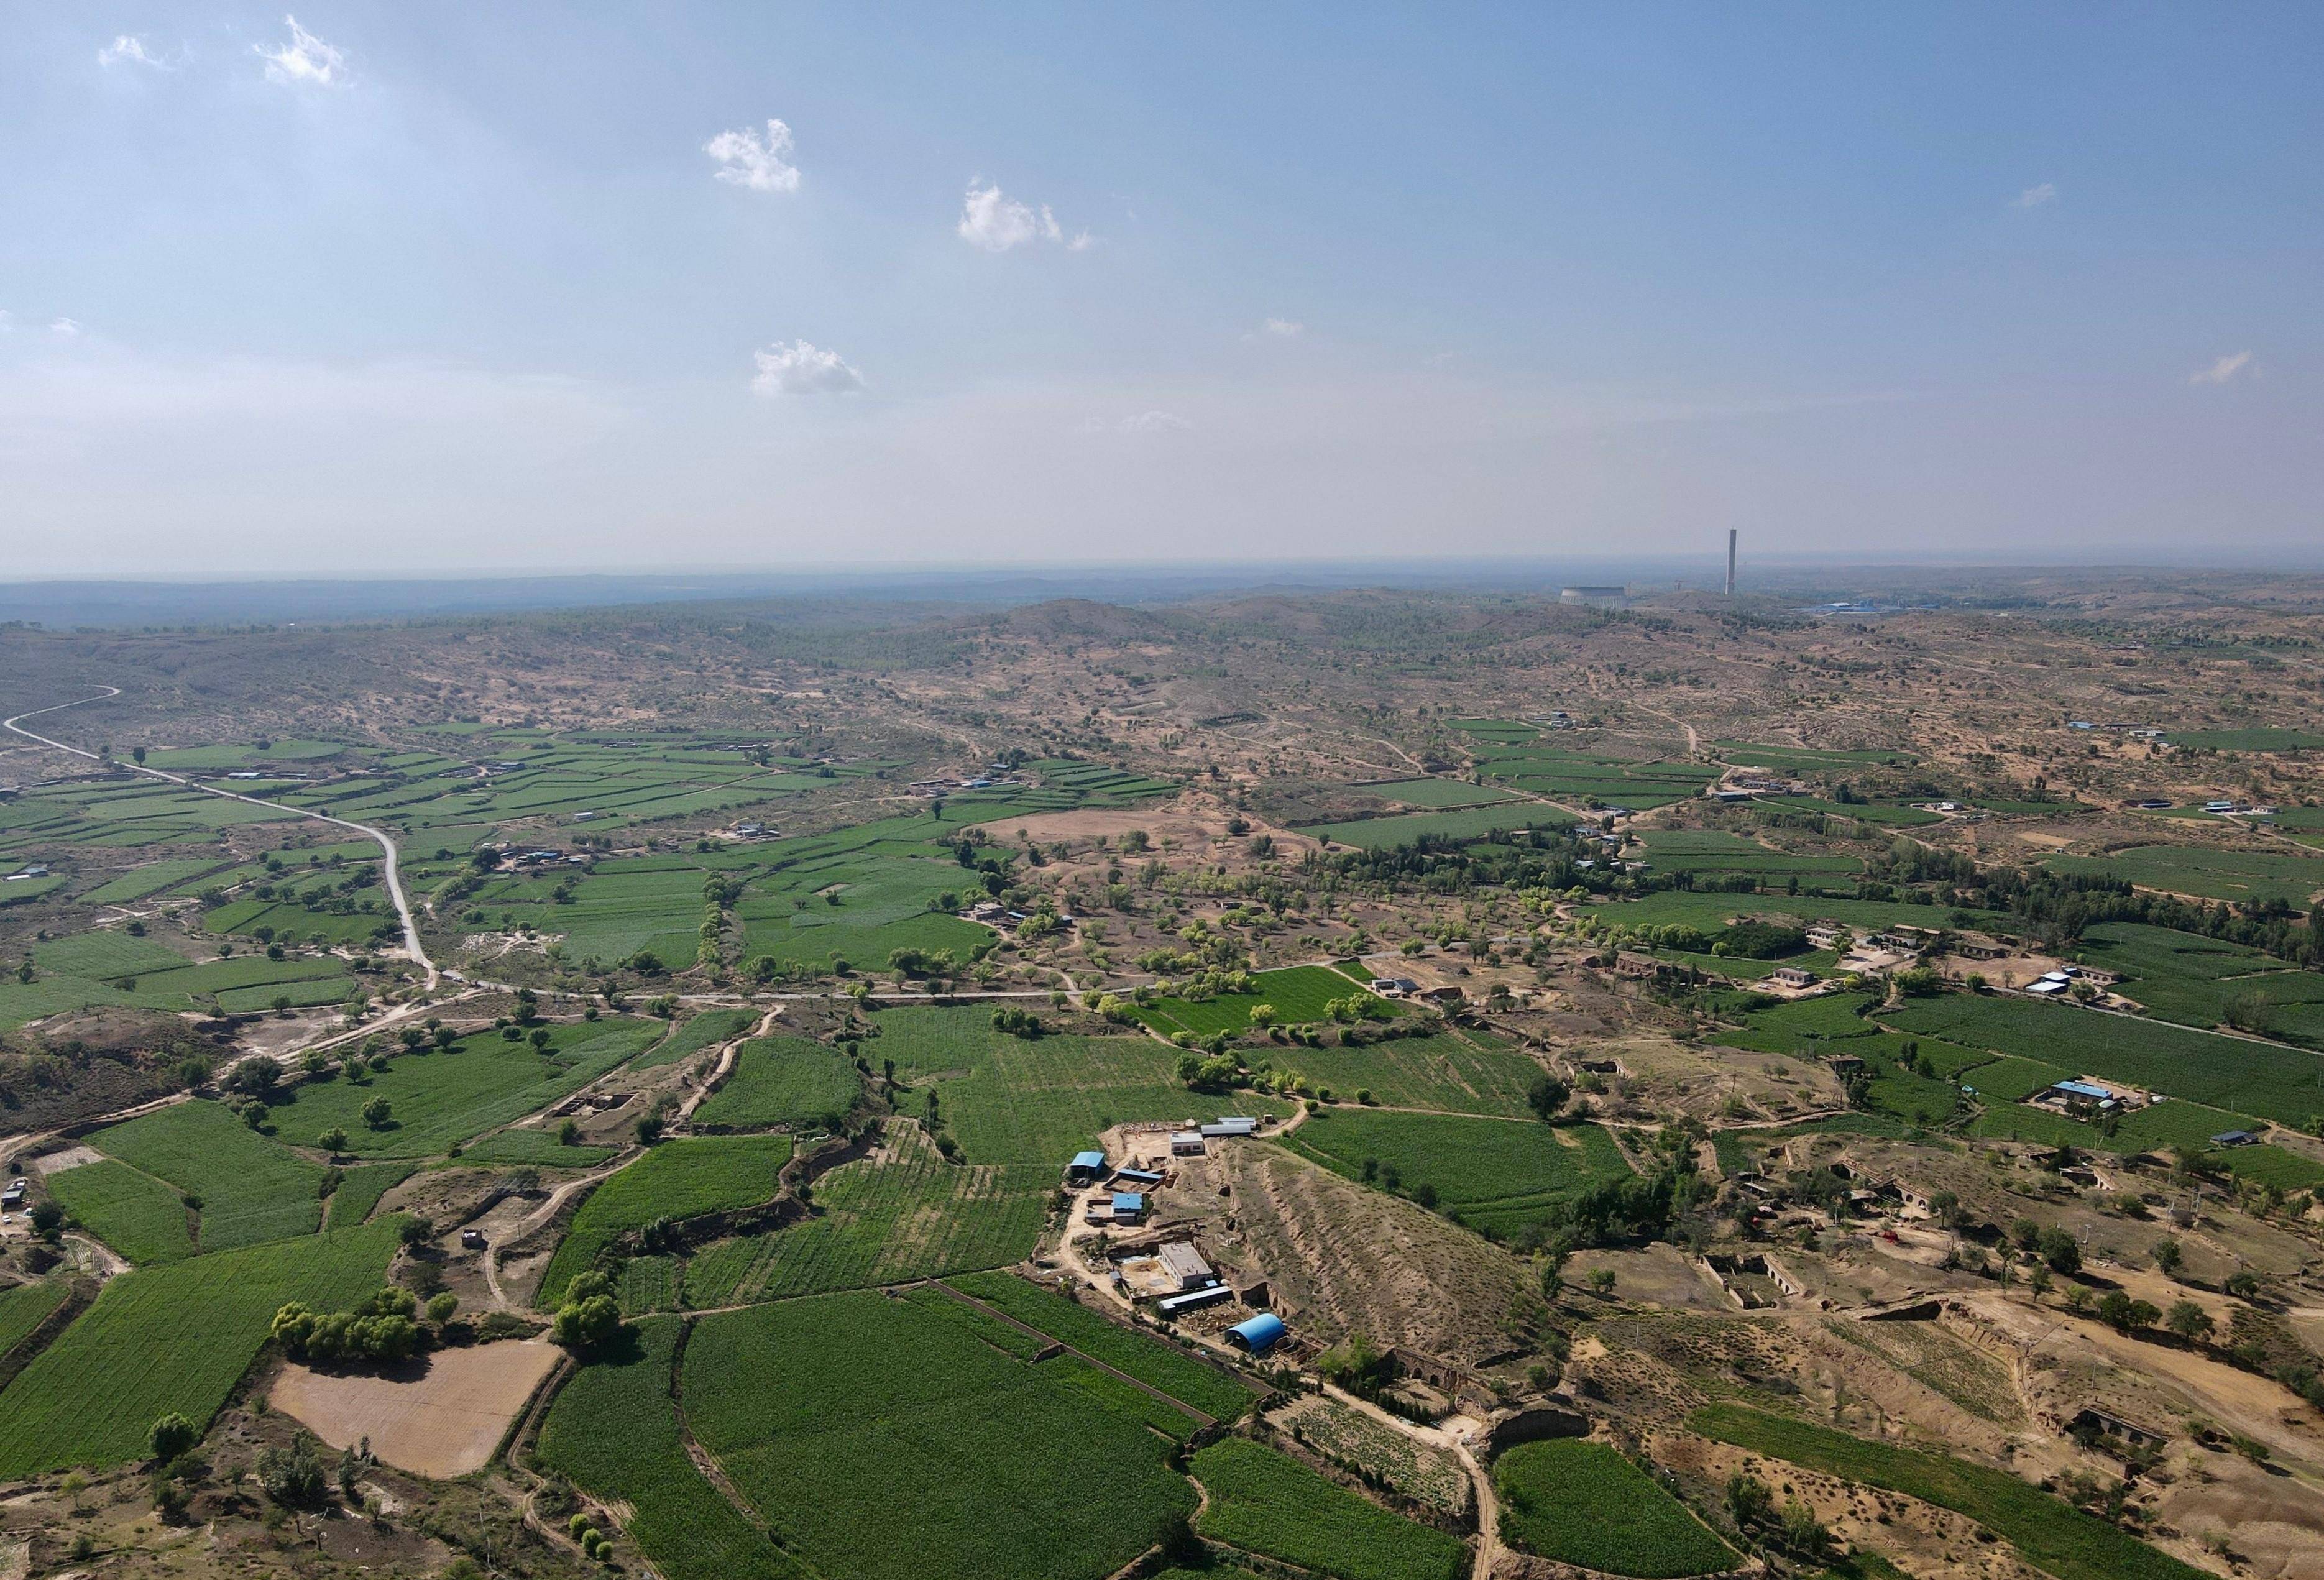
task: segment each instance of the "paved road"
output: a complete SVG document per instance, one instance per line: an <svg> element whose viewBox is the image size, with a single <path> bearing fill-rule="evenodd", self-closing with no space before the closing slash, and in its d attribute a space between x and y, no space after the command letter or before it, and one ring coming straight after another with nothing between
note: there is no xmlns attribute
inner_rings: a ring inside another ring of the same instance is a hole
<svg viewBox="0 0 2324 1580"><path fill-rule="evenodd" d="M432 991L437 986L440 972L423 947L400 879L398 850L391 836L381 829L295 806L229 791L181 776L133 763L118 763L119 767L143 776L226 799L272 809L359 833L375 841L383 850L384 882L402 925L405 952L427 971L427 987ZM0 722L0 727L40 744L94 762L99 754L23 728L21 721L122 695L120 688L104 685L98 695L23 713Z"/></svg>

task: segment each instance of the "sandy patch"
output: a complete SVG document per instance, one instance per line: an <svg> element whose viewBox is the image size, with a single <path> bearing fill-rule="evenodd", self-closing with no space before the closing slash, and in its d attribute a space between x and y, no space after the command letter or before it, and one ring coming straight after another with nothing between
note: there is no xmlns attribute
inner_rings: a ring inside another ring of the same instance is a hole
<svg viewBox="0 0 2324 1580"><path fill-rule="evenodd" d="M557 1363L560 1351L543 1341L505 1341L436 1352L420 1363L391 1373L321 1373L298 1363L286 1365L269 1395L272 1407L295 1418L333 1448L346 1448L368 1437L373 1453L387 1464L417 1474L447 1479L482 1468L537 1385Z"/></svg>
<svg viewBox="0 0 2324 1580"><path fill-rule="evenodd" d="M44 1178L67 1170L100 1160L103 1155L87 1145L76 1145L31 1160L31 1169Z"/></svg>

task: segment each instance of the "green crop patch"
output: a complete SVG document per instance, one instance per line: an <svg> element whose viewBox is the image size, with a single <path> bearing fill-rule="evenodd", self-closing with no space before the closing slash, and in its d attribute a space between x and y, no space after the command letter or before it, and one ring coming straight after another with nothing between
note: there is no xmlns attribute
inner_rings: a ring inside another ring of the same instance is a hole
<svg viewBox="0 0 2324 1580"><path fill-rule="evenodd" d="M1386 1106L1434 1110L1447 1113L1517 1115L1527 1113L1527 1093L1542 1072L1538 1063L1489 1033L1462 1029L1366 1043L1313 1048L1295 1046L1245 1050L1250 1062L1284 1077L1299 1076L1311 1092L1328 1092L1342 1104L1368 1092L1370 1101ZM1249 1112L1248 1103L1231 1111Z"/></svg>
<svg viewBox="0 0 2324 1580"><path fill-rule="evenodd" d="M1713 1035L1721 1045L1764 1052L1815 1054L1827 1051L1861 1052L1857 1049L1825 1048L1821 1045L1879 1035L1881 1023L1866 1018L1864 1012L1878 1002L1868 993L1831 993L1797 1000L1746 1013L1742 1029L1723 1028Z"/></svg>
<svg viewBox="0 0 2324 1580"><path fill-rule="evenodd" d="M1713 743L1712 749L1721 760L1737 766L1786 770L1802 772L1861 770L1872 766L1907 766L1915 760L1910 753L1879 749L1859 750L1834 750L1723 741Z"/></svg>
<svg viewBox="0 0 2324 1580"><path fill-rule="evenodd" d="M47 1182L50 1193L78 1225L129 1261L141 1266L179 1261L194 1254L195 1247L181 1193L161 1180L112 1159L104 1159L51 1174Z"/></svg>
<svg viewBox="0 0 2324 1580"><path fill-rule="evenodd" d="M73 1465L105 1467L143 1457L148 1429L159 1416L176 1410L200 1427L211 1418L267 1339L271 1321L280 1306L296 1298L319 1309L344 1309L382 1283L397 1241L400 1220L390 1218L356 1229L218 1253L124 1274L107 1282L97 1300L8 1385L0 1416L0 1480L14 1480Z"/></svg>
<svg viewBox="0 0 2324 1580"><path fill-rule="evenodd" d="M602 1500L630 1506L626 1529L667 1580L794 1580L805 1573L733 1507L691 1460L681 1435L673 1392L672 1370L682 1329L676 1318L643 1320L606 1353L592 1358L558 1393L542 1425L537 1460Z"/></svg>
<svg viewBox="0 0 2324 1580"><path fill-rule="evenodd" d="M844 1056L819 1043L795 1036L752 1039L739 1048L734 1069L716 1092L696 1110L694 1123L706 1129L762 1129L836 1120L849 1112L861 1094L859 1073Z"/></svg>
<svg viewBox="0 0 2324 1580"><path fill-rule="evenodd" d="M1732 1405L1713 1404L1688 1418L1688 1428L1705 1437L1817 1471L1921 1499L1973 1520L2015 1545L2026 1561L2061 1580L2197 1580L2204 1572L2160 1552L2109 1524L2007 1474L1947 1455L1867 1441L1819 1427Z"/></svg>
<svg viewBox="0 0 2324 1580"><path fill-rule="evenodd" d="M1151 1386L1196 1411L1222 1421L1232 1422L1249 1410L1257 1396L1230 1373L1163 1340L1112 1320L1066 1297L1002 1270L958 1276L948 1280L954 1288L1087 1356Z"/></svg>
<svg viewBox="0 0 2324 1580"><path fill-rule="evenodd" d="M1959 1045L1984 1048L2236 1113L2255 1115L2296 1126L2324 1108L2324 1058L2278 1046L2061 1004L1965 994L1952 994L1909 1002L1883 1018L1904 1031L1931 1034Z"/></svg>
<svg viewBox="0 0 2324 1580"><path fill-rule="evenodd" d="M1368 850L1395 849L1428 844L1454 845L1470 843L1499 834L1563 829L1573 826L1573 817L1559 808L1539 802L1510 801L1492 805L1389 816L1298 828L1297 832L1318 840Z"/></svg>
<svg viewBox="0 0 2324 1580"><path fill-rule="evenodd" d="M385 1193L415 1171L417 1164L400 1161L356 1166L346 1170L327 1201L326 1226L334 1231L356 1227L366 1221Z"/></svg>
<svg viewBox="0 0 2324 1580"><path fill-rule="evenodd" d="M1768 878L1860 873L1863 864L1855 857L1837 855L1806 855L1791 854L1720 829L1651 830L1643 836L1647 862L1654 871L1671 873L1751 873Z"/></svg>
<svg viewBox="0 0 2324 1580"><path fill-rule="evenodd" d="M1786 810L1848 818L1861 822L1891 827L1920 827L1943 822L1942 815L1908 805L1827 801L1810 797L1792 796L1763 797L1755 804Z"/></svg>
<svg viewBox="0 0 2324 1580"><path fill-rule="evenodd" d="M164 890L175 888L201 878L227 864L223 856L165 859L146 864L78 897L85 903L125 905Z"/></svg>
<svg viewBox="0 0 2324 1580"><path fill-rule="evenodd" d="M321 1224L323 1169L261 1137L219 1103L199 1100L175 1104L98 1132L88 1138L90 1146L198 1198L198 1243L203 1252L217 1252L314 1232Z"/></svg>
<svg viewBox="0 0 2324 1580"><path fill-rule="evenodd" d="M671 1030L666 1037L632 1063L632 1068L644 1069L674 1063L710 1048L744 1035L758 1022L759 1012L746 1009L714 1010L696 1016Z"/></svg>
<svg viewBox="0 0 2324 1580"><path fill-rule="evenodd" d="M935 1575L970 1580L1102 1580L1146 1549L1173 1518L1193 1513L1195 1494L1164 1462L1170 1445L1144 1424L1152 1400L1130 1405L1052 1362L1033 1365L994 1348L920 1301L845 1295L767 1306L702 1318L686 1347L682 1391L689 1426L761 1518L820 1573L875 1580L918 1580Z"/></svg>
<svg viewBox="0 0 2324 1580"><path fill-rule="evenodd" d="M1176 1076L1178 1053L1141 1035L1092 1037L1057 1033L1028 1039L995 1030L984 1006L905 1006L879 1011L872 1021L880 1034L860 1046L877 1072L892 1060L903 1090L895 1095L899 1112L924 1116L931 1102L972 1162L1038 1165L1054 1172L1102 1131L1130 1120L1213 1119L1227 1113L1278 1114L1287 1111L1282 1103L1247 1093L1204 1094L1188 1091Z"/></svg>
<svg viewBox="0 0 2324 1580"><path fill-rule="evenodd" d="M1417 778L1405 780L1367 782L1348 787L1353 792L1388 802L1416 808L1441 809L1495 804L1513 799L1513 792L1504 789L1471 784L1458 780L1436 778Z"/></svg>
<svg viewBox="0 0 2324 1580"><path fill-rule="evenodd" d="M825 1174L815 1185L814 1216L770 1233L724 1242L695 1256L685 1272L687 1303L703 1307L886 1285L1007 1265L1031 1252L1047 1216L1047 1201L1057 1180L1056 1166L960 1166L945 1161L917 1126L891 1123L879 1151Z"/></svg>
<svg viewBox="0 0 2324 1580"><path fill-rule="evenodd" d="M2324 749L2324 735L2295 729L2255 727L2241 729L2203 730L2168 733L2171 744L2201 750L2229 753L2272 753L2305 751Z"/></svg>
<svg viewBox="0 0 2324 1580"><path fill-rule="evenodd" d="M1197 1525L1203 1535L1230 1546L1346 1580L1454 1580L1469 1568L1469 1548L1457 1538L1384 1510L1276 1451L1246 1438L1228 1437L1200 1450L1192 1459L1191 1471L1209 1496Z"/></svg>
<svg viewBox="0 0 2324 1580"><path fill-rule="evenodd" d="M2241 903L2280 901L2302 910L2308 908L2313 896L2324 887L2324 856L2303 855L2286 851L2158 845L2135 846L2097 856L2052 855L2043 863L2049 870L2070 875L2102 875L2123 879L2140 888Z"/></svg>
<svg viewBox="0 0 2324 1580"><path fill-rule="evenodd" d="M1283 1139L1286 1147L1350 1178L1416 1197L1474 1227L1507 1234L1542 1218L1558 1201L1578 1189L1626 1178L1632 1172L1607 1131L1591 1124L1552 1126L1533 1119L1508 1120L1341 1108L1323 1110Z"/></svg>
<svg viewBox="0 0 2324 1580"><path fill-rule="evenodd" d="M1724 1571L1738 1566L1738 1556L1657 1483L1609 1445L1576 1439L1519 1443L1493 1464L1494 1483L1502 1502L1501 1535L1523 1551L1610 1575L1666 1580Z"/></svg>
<svg viewBox="0 0 2324 1580"><path fill-rule="evenodd" d="M69 1282L61 1277L0 1289L0 1358L5 1358L64 1302L71 1291Z"/></svg>
<svg viewBox="0 0 2324 1580"><path fill-rule="evenodd" d="M535 1052L528 1040L508 1041L489 1031L475 1033L440 1052L398 1054L386 1069L357 1082L344 1076L283 1088L270 1122L280 1133L310 1139L336 1127L347 1132L347 1152L364 1157L418 1157L438 1155L471 1137L539 1109L614 1068L662 1034L659 1021L615 1019L554 1025L547 1052ZM376 1127L363 1118L362 1108L376 1098L389 1103L389 1117Z"/></svg>
<svg viewBox="0 0 2324 1580"><path fill-rule="evenodd" d="M664 1219L674 1221L770 1202L778 1193L779 1170L791 1156L790 1141L784 1137L705 1137L666 1141L598 1186L582 1206L542 1279L540 1297L544 1305L556 1305L575 1275L590 1270L616 1237Z"/></svg>
<svg viewBox="0 0 2324 1580"><path fill-rule="evenodd" d="M1360 999L1393 1019L1406 1012L1390 1001L1381 999L1327 966L1301 966L1258 973L1251 992L1222 993L1200 1001L1167 996L1157 998L1132 1011L1143 1022L1165 1032L1186 1031L1204 1038L1217 1032L1240 1032L1251 1025L1251 1012L1262 1004L1273 1007L1277 1024L1311 1023L1329 1019L1328 1005L1334 1001Z"/></svg>

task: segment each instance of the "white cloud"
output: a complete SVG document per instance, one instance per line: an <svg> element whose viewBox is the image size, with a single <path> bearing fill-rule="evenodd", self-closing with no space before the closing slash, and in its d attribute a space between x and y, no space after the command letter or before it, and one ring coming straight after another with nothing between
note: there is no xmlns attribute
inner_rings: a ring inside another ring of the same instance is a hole
<svg viewBox="0 0 2324 1580"><path fill-rule="evenodd" d="M156 56L149 51L142 35L121 34L97 52L100 65L109 66L128 62L163 71L176 70L183 62L183 59L171 60Z"/></svg>
<svg viewBox="0 0 2324 1580"><path fill-rule="evenodd" d="M1194 426L1191 422L1175 414L1160 410L1151 410L1123 418L1117 425L1119 431L1128 434L1174 432L1190 430Z"/></svg>
<svg viewBox="0 0 2324 1580"><path fill-rule="evenodd" d="M12 312L6 310L0 310L0 333L12 332L14 326L14 317Z"/></svg>
<svg viewBox="0 0 2324 1580"><path fill-rule="evenodd" d="M787 346L779 343L753 354L758 371L752 381L752 389L760 395L793 395L844 393L862 390L865 383L861 374L835 351L822 350L801 338Z"/></svg>
<svg viewBox="0 0 2324 1580"><path fill-rule="evenodd" d="M303 84L328 87L346 85L345 53L303 29L293 16L285 14L285 23L291 33L289 42L272 50L255 44L253 51L266 61L264 71L267 80L291 85Z"/></svg>
<svg viewBox="0 0 2324 1580"><path fill-rule="evenodd" d="M1260 331L1264 336L1278 338L1294 338L1303 334L1305 327L1303 322L1270 316L1263 321Z"/></svg>
<svg viewBox="0 0 2324 1580"><path fill-rule="evenodd" d="M50 332L56 337L68 339L78 337L83 333L84 328L78 321L64 317L58 317L50 324Z"/></svg>
<svg viewBox="0 0 2324 1580"><path fill-rule="evenodd" d="M721 133L706 143L703 151L721 166L715 172L716 179L758 192L796 192L802 178L797 167L787 161L793 148L793 134L785 122L770 117L763 136L755 129L748 127Z"/></svg>
<svg viewBox="0 0 2324 1580"><path fill-rule="evenodd" d="M1086 251L1097 244L1097 239L1084 229L1068 238L1048 206L1034 207L1005 197L997 185L980 186L973 178L967 189L957 232L964 240L982 249L997 254L1038 242L1063 245L1073 252Z"/></svg>
<svg viewBox="0 0 2324 1580"><path fill-rule="evenodd" d="M2023 190L2012 202L2011 206L2020 209L2031 209L2054 201L2060 194L2054 183L2043 182Z"/></svg>
<svg viewBox="0 0 2324 1580"><path fill-rule="evenodd" d="M2248 350L2219 356L2209 367L2200 370L2190 376L2190 383L2218 385L2227 383L2252 367L2254 354Z"/></svg>

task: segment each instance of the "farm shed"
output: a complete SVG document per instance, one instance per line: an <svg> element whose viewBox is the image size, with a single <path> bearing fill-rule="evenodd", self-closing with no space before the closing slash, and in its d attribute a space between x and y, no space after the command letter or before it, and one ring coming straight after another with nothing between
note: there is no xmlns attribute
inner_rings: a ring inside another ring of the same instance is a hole
<svg viewBox="0 0 2324 1580"><path fill-rule="evenodd" d="M1111 1218L1117 1224L1136 1224L1141 1222L1146 1213L1146 1199L1143 1195L1136 1193L1116 1192L1111 1196Z"/></svg>
<svg viewBox="0 0 2324 1580"><path fill-rule="evenodd" d="M1159 1171L1129 1167L1125 1167L1116 1170L1112 1178L1115 1184L1132 1186L1142 1188L1154 1188L1164 1183L1165 1177Z"/></svg>
<svg viewBox="0 0 2324 1580"><path fill-rule="evenodd" d="M1069 1183L1084 1184L1093 1182L1106 1172L1107 1167L1104 1153L1100 1150L1091 1150L1079 1152L1070 1160L1065 1172Z"/></svg>
<svg viewBox="0 0 2324 1580"><path fill-rule="evenodd" d="M1191 1243L1180 1241L1163 1244L1157 1251L1157 1257L1168 1275L1176 1281L1182 1291L1193 1290L1213 1281L1215 1276L1211 1267Z"/></svg>
<svg viewBox="0 0 2324 1580"><path fill-rule="evenodd" d="M1225 1285L1214 1285L1189 1292L1164 1298L1157 1303L1157 1312L1167 1317L1229 1299L1234 1292Z"/></svg>
<svg viewBox="0 0 2324 1580"><path fill-rule="evenodd" d="M1204 1138L1249 1136L1257 1133L1259 1123L1259 1119L1249 1117L1222 1117L1213 1123L1199 1126L1199 1134Z"/></svg>
<svg viewBox="0 0 2324 1580"><path fill-rule="evenodd" d="M1227 1336L1230 1343L1255 1356L1265 1354L1286 1336L1287 1330L1280 1318L1270 1313L1262 1313L1228 1329Z"/></svg>
<svg viewBox="0 0 2324 1580"><path fill-rule="evenodd" d="M1183 1132L1171 1135L1170 1140L1171 1155L1179 1157L1205 1155L1205 1144L1200 1132Z"/></svg>

